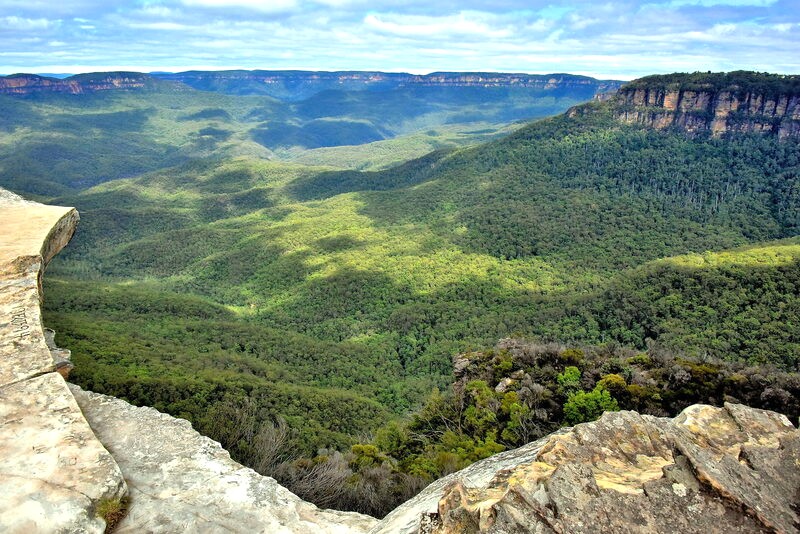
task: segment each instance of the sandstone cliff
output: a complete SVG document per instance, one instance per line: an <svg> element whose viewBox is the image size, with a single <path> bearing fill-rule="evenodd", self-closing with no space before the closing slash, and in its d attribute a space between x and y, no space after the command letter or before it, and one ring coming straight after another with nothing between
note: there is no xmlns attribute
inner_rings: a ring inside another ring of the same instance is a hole
<svg viewBox="0 0 800 534"><path fill-rule="evenodd" d="M159 80L147 74L131 72L107 72L103 73L82 74L62 79L28 74L17 74L0 78L0 94L28 95L42 92L72 94L77 94L116 90L145 90L168 86L174 90L181 90L181 84L176 84Z"/></svg>
<svg viewBox="0 0 800 534"><path fill-rule="evenodd" d="M0 213L2 217L0 236L0 428L0 494L0 531L9 532L103 532L105 522L95 514L95 509L101 501L119 499L127 490L121 472L111 456L94 436L60 373L70 367L61 353L57 360L51 353L41 324L40 301L40 279L46 263L69 241L79 218L74 209L31 203L0 189Z"/></svg>
<svg viewBox="0 0 800 534"><path fill-rule="evenodd" d="M0 78L0 94L26 95L41 92L50 92L76 94L112 90L139 90L167 87L173 90L192 88L234 94L261 94L289 101L301 100L327 90L361 91L380 90L384 91L404 87L452 88L457 87L506 88L520 88L549 95L557 95L564 92L574 92L588 100L594 95L616 90L622 83L614 80L597 80L589 77L564 74L539 75L498 73L461 73L439 72L426 75L374 72L336 72L235 70L237 71L192 71L177 73L148 73L118 72L83 74L61 79L28 74L17 74Z"/></svg>
<svg viewBox="0 0 800 534"><path fill-rule="evenodd" d="M47 261L67 243L79 219L74 209L33 204L0 189L0 376L0 513L0 531L16 533L47 532L102 533L106 523L97 513L102 502L130 498L128 514L117 526L117 532L226 532L380 534L427 533L711 532L800 532L800 434L784 416L729 403L723 408L694 405L672 420L628 412L606 413L600 420L560 431L528 445L489 458L435 482L381 521L360 514L321 510L297 497L274 481L232 461L219 444L196 433L186 421L67 385L59 371L68 370L65 351L56 350L40 319L40 276Z"/></svg>
<svg viewBox="0 0 800 534"><path fill-rule="evenodd" d="M800 135L800 76L788 76L741 72L724 74L688 74L646 77L623 86L611 100L616 118L622 122L640 124L658 129L679 128L691 133L708 132L715 136L737 132L756 132L774 134L781 138Z"/></svg>

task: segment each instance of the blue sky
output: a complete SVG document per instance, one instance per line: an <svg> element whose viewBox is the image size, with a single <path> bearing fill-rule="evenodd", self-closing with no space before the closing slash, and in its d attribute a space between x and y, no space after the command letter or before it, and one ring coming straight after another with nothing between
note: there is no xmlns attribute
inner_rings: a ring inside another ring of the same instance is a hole
<svg viewBox="0 0 800 534"><path fill-rule="evenodd" d="M0 0L0 73L27 72L67 73L122 69L139 71L238 68L431 72L436 70L529 72L534 73L569 72L609 78L628 79L647 74L680 71L741 69L800 74L800 0L625 0L604 2L600 0L546 1L413 0L406 2L368 0Z"/></svg>

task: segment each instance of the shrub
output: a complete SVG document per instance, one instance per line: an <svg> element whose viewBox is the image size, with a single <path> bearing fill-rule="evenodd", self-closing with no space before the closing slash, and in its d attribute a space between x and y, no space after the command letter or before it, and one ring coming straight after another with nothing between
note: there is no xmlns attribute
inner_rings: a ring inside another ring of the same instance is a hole
<svg viewBox="0 0 800 534"><path fill-rule="evenodd" d="M567 424L572 425L595 420L601 416L604 411L619 411L619 406L617 402L605 388L598 386L591 392L579 391L570 395L564 406L564 419Z"/></svg>
<svg viewBox="0 0 800 534"><path fill-rule="evenodd" d="M578 389L581 377L581 372L577 367L569 366L565 368L564 372L557 375L557 383L566 391Z"/></svg>
<svg viewBox="0 0 800 534"><path fill-rule="evenodd" d="M126 515L128 506L128 499L124 496L123 498L105 499L99 502L96 509L96 515L104 520L106 524L105 533L111 533L115 529L117 525Z"/></svg>

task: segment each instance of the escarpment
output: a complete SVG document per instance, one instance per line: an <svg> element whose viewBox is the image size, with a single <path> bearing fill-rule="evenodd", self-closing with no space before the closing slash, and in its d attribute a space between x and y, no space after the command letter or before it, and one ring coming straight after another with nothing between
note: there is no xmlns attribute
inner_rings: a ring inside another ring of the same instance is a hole
<svg viewBox="0 0 800 534"><path fill-rule="evenodd" d="M0 189L0 357L0 492L0 532L104 532L104 503L127 502L127 515L116 524L116 532L368 533L372 534L506 532L798 532L798 496L800 492L800 434L784 416L735 404L719 408L695 404L673 419L643 416L633 412L608 413L595 422L564 429L523 447L498 454L432 483L417 496L380 521L361 514L317 509L268 478L234 462L219 444L196 433L186 421L66 384L61 372L68 368L66 351L57 350L40 322L40 276L48 260L67 243L79 219L74 209L33 204Z"/></svg>
<svg viewBox="0 0 800 534"><path fill-rule="evenodd" d="M60 371L65 373L69 367L63 351L54 359L41 323L40 300L40 279L47 262L68 242L79 220L75 209L31 203L0 189L0 213L3 217L0 237L0 375L0 452L0 530L7 532L103 532L106 523L94 512L101 503L121 499L127 490L122 474L111 456L97 439L84 418Z"/></svg>
<svg viewBox="0 0 800 534"><path fill-rule="evenodd" d="M642 125L658 129L677 128L692 133L710 132L714 137L729 133L741 133L752 132L775 135L781 138L800 135L800 76L789 76L743 72L733 72L725 74L680 74L646 77L623 86L611 100L616 118L622 122Z"/></svg>
<svg viewBox="0 0 800 534"><path fill-rule="evenodd" d="M335 90L358 91L387 91L405 87L444 88L490 88L523 89L553 96L561 91L572 91L586 98L617 89L622 83L614 80L597 80L589 77L565 74L538 75L513 73L478 73L438 72L425 75L417 75L402 73L364 72L355 71L339 72L234 70L230 71L191 71L176 73L156 73L112 72L75 75L62 79L30 74L17 74L0 78L0 94L27 95L40 92L76 94L113 90L137 90L150 89L166 84L176 91L190 87L201 90L212 90L235 94L261 94L292 101L304 99L324 91Z"/></svg>
<svg viewBox="0 0 800 534"><path fill-rule="evenodd" d="M0 94L21 95L28 95L38 93L50 93L79 94L118 90L146 90L169 84L172 89L180 89L181 85L158 80L147 74L131 72L107 72L101 73L81 74L62 79L31 74L22 74L0 77Z"/></svg>

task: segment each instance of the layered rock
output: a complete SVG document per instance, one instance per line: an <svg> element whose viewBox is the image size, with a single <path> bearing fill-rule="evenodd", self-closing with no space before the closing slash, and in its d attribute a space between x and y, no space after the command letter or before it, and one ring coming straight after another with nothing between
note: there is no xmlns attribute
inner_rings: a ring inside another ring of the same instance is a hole
<svg viewBox="0 0 800 534"><path fill-rule="evenodd" d="M121 472L111 456L94 436L59 371L65 371L69 366L61 352L59 361L54 360L41 323L40 300L40 279L46 263L69 241L79 218L75 209L31 203L0 189L0 211L3 221L0 236L0 375L0 491L0 529L4 532L103 532L106 522L95 514L97 506L104 501L120 499L127 490Z"/></svg>
<svg viewBox="0 0 800 534"><path fill-rule="evenodd" d="M771 532L797 532L800 525L797 505L800 501L800 434L783 415L727 403L724 408L694 405L673 419L643 416L633 412L608 413L596 422L579 425L568 431L549 436L514 453L520 460L514 467L498 469L490 481L470 477L470 468L453 478L440 491L436 511L429 508L430 496L419 502L407 503L391 514L379 532L416 532L397 522L396 518L421 513L424 519L418 521L420 533L477 533L646 532L650 533ZM494 461L493 457L481 462L480 471L485 471Z"/></svg>
<svg viewBox="0 0 800 534"><path fill-rule="evenodd" d="M0 94L26 95L43 92L73 94L78 94L117 90L140 90L153 89L165 83L146 74L130 72L108 72L104 73L81 74L62 79L30 74L17 74L0 78ZM180 89L179 85L172 84L172 89Z"/></svg>
<svg viewBox="0 0 800 534"><path fill-rule="evenodd" d="M130 511L114 531L118 534L127 533L224 532L287 534L353 534L364 533L377 523L376 519L360 514L319 509L296 496L272 479L234 462L220 444L195 432L188 421L172 417L147 407L135 407L119 399L85 391L71 385L73 393L96 435L112 454L124 473L130 492Z"/></svg>
<svg viewBox="0 0 800 534"><path fill-rule="evenodd" d="M114 90L142 90L168 86L172 90L184 90L190 87L201 90L210 90L233 94L262 94L289 101L299 101L326 90L362 91L384 91L405 87L451 88L455 87L504 88L518 88L549 95L568 90L588 99L596 95L612 92L621 86L621 82L613 80L598 80L589 77L564 74L541 75L502 73L465 73L441 72L424 75L397 73L345 71L339 72L237 70L233 71L192 71L177 73L156 73L112 72L75 75L62 79L31 74L17 74L0 78L0 94L26 95L43 92L78 94Z"/></svg>
<svg viewBox="0 0 800 534"><path fill-rule="evenodd" d="M640 124L658 129L679 128L691 133L709 132L715 137L726 133L749 132L772 134L781 138L800 135L800 76L763 75L754 73L732 73L727 74L652 76L635 81L621 88L613 100L616 118L622 122Z"/></svg>

